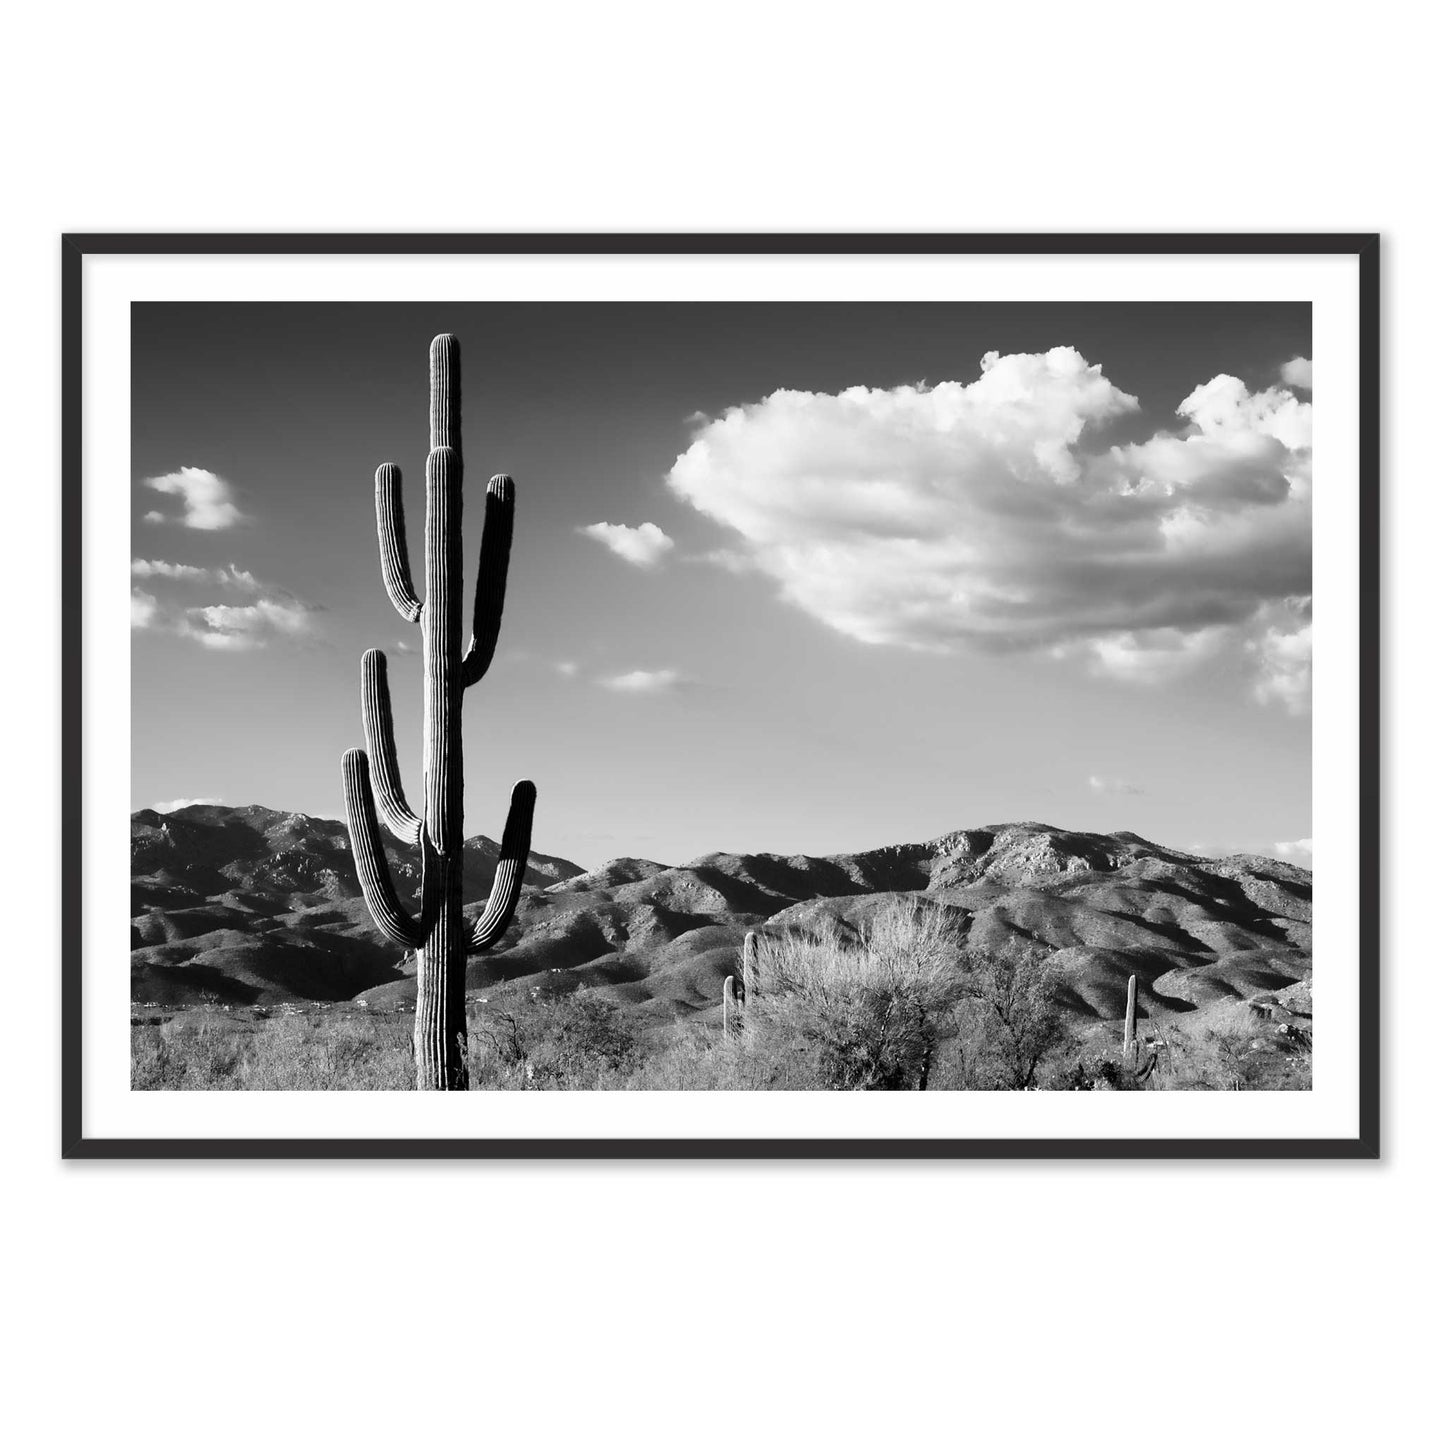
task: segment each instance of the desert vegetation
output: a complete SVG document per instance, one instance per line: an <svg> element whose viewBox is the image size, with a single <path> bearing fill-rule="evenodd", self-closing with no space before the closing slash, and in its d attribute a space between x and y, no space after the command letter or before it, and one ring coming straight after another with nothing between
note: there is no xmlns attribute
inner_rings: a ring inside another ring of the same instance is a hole
<svg viewBox="0 0 1445 1445"><path fill-rule="evenodd" d="M1310 1085L1310 1033L1306 1020L1283 1024L1250 1002L1139 1022L1137 1044L1127 1046L1120 1020L1075 1024L1057 1002L1060 979L1051 955L1036 946L974 951L962 920L951 910L902 899L853 932L841 928L758 938L738 958L744 980L730 1027L719 1009L659 1023L561 971L467 1000L468 1074L472 1089L601 1090L998 1090L1299 1089ZM138 1089L409 1089L415 1087L412 1014L341 1006L238 1007L216 1002L185 1010L138 1007L133 1013L132 1086Z"/></svg>

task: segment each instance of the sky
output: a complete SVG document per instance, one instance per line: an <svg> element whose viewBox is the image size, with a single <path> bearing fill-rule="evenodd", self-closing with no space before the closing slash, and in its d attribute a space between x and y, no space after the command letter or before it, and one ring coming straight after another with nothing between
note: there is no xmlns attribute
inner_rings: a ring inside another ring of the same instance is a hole
<svg viewBox="0 0 1445 1445"><path fill-rule="evenodd" d="M1026 820L1095 831L1127 830L1193 852L1256 851L1310 863L1310 306L1301 303L850 303L135 304L132 315L132 807L205 799L340 817L341 753L361 743L360 654L372 645L388 653L401 765L413 800L420 795L420 638L386 600L377 557L372 476L382 461L400 464L419 588L430 337L449 330L461 339L469 600L485 485L493 472L516 477L516 525L501 639L491 672L465 695L466 829L498 837L512 781L531 776L539 791L533 846L590 867L622 855L678 864L712 851L827 854L932 838L959 828Z"/></svg>

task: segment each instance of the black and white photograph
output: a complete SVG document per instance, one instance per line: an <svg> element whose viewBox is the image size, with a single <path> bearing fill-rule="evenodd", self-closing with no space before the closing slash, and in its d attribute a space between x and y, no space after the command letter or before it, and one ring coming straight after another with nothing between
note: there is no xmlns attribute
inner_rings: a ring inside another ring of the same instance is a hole
<svg viewBox="0 0 1445 1445"><path fill-rule="evenodd" d="M976 299L131 299L125 309L129 617L128 996L104 1028L127 1033L127 1093L145 1095L479 1093L465 1127L513 1135L538 1094L605 1094L603 1132L627 1133L640 1096L707 1095L713 1130L749 1134L770 1095L825 1096L832 1131L1043 1134L1062 1108L1085 1135L1169 1127L1171 1105L1121 1096L1211 1094L1241 1133L1269 1136L1315 1088L1314 849L1348 868L1360 844L1316 805L1316 586L1347 685L1358 685L1350 595L1316 559L1316 459L1357 408L1358 366L1279 270L1280 299L1003 299L979 270ZM1327 918L1334 943L1318 1013L1338 1051L1358 1028L1363 957ZM1359 507L1360 458L1338 445L1319 473L1336 506ZM1097 1095L1095 1118L1048 1096ZM868 1094L909 1095L878 1114ZM106 961L108 999L127 960Z"/></svg>
<svg viewBox="0 0 1445 1445"><path fill-rule="evenodd" d="M806 0L505 6L435 0L384 10L259 0L241 10L136 0L16 12L7 85L5 261L6 691L6 1423L22 1442L135 1436L151 1445L518 1440L528 1445L871 1445L890 1439L1088 1445L1155 1433L1179 1445L1406 1444L1429 1434L1443 1187L1436 1008L1441 513L1437 47L1420 6L1349 11L1276 2L834 6Z"/></svg>

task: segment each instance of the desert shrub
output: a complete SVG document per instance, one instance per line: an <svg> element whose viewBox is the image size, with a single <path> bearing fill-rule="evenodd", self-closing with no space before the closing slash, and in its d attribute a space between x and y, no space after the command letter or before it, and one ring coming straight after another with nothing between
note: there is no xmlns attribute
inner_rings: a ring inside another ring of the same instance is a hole
<svg viewBox="0 0 1445 1445"><path fill-rule="evenodd" d="M1057 976L1048 949L1022 942L1015 946L968 952L959 983L962 1016L960 1036L971 1056L963 1063L972 1080L966 1087L989 1089L1022 1089L1034 1087L1041 1063L1070 1037L1056 996Z"/></svg>
<svg viewBox="0 0 1445 1445"><path fill-rule="evenodd" d="M1154 1073L1126 1062L1120 1053L1110 1050L1086 1052L1076 1058L1065 1060L1041 1079L1041 1086L1047 1089L1066 1091L1137 1091L1150 1088Z"/></svg>
<svg viewBox="0 0 1445 1445"><path fill-rule="evenodd" d="M751 1055L768 1055L768 1074L795 1079L790 1085L766 1084L762 1087L808 1087L847 1090L893 1090L925 1087L939 1044L955 1032L954 1008L960 997L960 962L964 932L949 910L903 901L884 908L851 941L839 932L820 938L794 934L759 941L757 996L747 1002L744 1043Z"/></svg>
<svg viewBox="0 0 1445 1445"><path fill-rule="evenodd" d="M1242 1007L1232 1015L1215 1010L1206 1021L1172 1021L1158 1031L1160 1059L1157 1088L1172 1090L1285 1090L1306 1090L1312 1087L1312 1033L1308 1028L1264 1023Z"/></svg>
<svg viewBox="0 0 1445 1445"><path fill-rule="evenodd" d="M473 1082L476 1088L592 1089L616 1085L612 1077L627 1071L643 1046L640 1025L620 1006L593 992L537 986L519 1003L482 1003L469 1020Z"/></svg>

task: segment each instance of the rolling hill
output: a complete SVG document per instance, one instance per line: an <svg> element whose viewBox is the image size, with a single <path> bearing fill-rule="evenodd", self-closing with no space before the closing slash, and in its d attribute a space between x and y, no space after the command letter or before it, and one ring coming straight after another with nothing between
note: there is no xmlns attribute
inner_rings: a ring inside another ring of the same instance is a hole
<svg viewBox="0 0 1445 1445"><path fill-rule="evenodd" d="M900 893L953 912L978 947L1047 949L1063 972L1062 1005L1083 1019L1120 1018L1128 976L1137 973L1144 1012L1164 1015L1262 995L1309 1013L1312 876L1307 870L1261 856L1199 857L1154 844L1132 833L1082 834L1035 822L964 829L927 842L824 857L715 853L680 866L622 857L588 873L564 859L533 853L516 919L500 948L469 963L471 992L534 986L562 975L660 1021L715 1010L746 930L852 930ZM407 1008L415 999L414 962L375 931L359 894L343 824L264 808L195 805L164 815L146 809L132 815L132 998L139 1004L338 1002L378 1009ZM479 836L467 842L465 900L478 907L489 887L498 846ZM392 870L403 892L417 884L417 863L392 844Z"/></svg>

